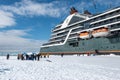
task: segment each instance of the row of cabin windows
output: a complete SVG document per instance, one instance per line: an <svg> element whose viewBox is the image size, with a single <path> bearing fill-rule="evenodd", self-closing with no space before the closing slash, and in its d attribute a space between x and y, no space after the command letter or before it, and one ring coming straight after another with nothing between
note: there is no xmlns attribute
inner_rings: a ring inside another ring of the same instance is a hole
<svg viewBox="0 0 120 80"><path fill-rule="evenodd" d="M68 27L55 31L53 32L56 33L63 30L68 30L75 27L82 26L84 25L80 23L74 25L72 25Z"/></svg>
<svg viewBox="0 0 120 80"><path fill-rule="evenodd" d="M59 33L55 35L52 35L52 37L55 37L65 35L69 32L67 31L68 32Z"/></svg>
<svg viewBox="0 0 120 80"><path fill-rule="evenodd" d="M78 36L77 32L76 34L72 34L68 37L73 37Z"/></svg>
<svg viewBox="0 0 120 80"><path fill-rule="evenodd" d="M116 17L118 18L115 18L103 21L92 25L90 25L90 28L99 26L111 23L115 22L120 21L120 17Z"/></svg>
<svg viewBox="0 0 120 80"><path fill-rule="evenodd" d="M108 14L103 15L99 17L95 18L90 21L91 22L97 21L103 19L116 15L120 14L120 10L118 10L113 12L112 12Z"/></svg>
<svg viewBox="0 0 120 80"><path fill-rule="evenodd" d="M52 36L52 37L64 34L68 33L69 30L67 30L63 32L57 31L60 33L55 32L52 34L57 34Z"/></svg>
<svg viewBox="0 0 120 80"><path fill-rule="evenodd" d="M111 23L118 21L120 21L120 17L116 17L118 18L115 18L101 22L97 23L97 24L83 27L77 28L71 31L74 32L79 31L85 28L90 28L99 26ZM111 25L112 30L114 28L119 28L120 26L120 24L114 24L116 25ZM57 37L58 36L63 34L66 34L68 32L64 32L64 33L57 34ZM56 36L56 35L53 35L55 36L51 36L54 37Z"/></svg>
<svg viewBox="0 0 120 80"><path fill-rule="evenodd" d="M108 49L109 48L114 49L116 47L114 46L102 46L99 48L104 49ZM69 43L70 46L74 47L78 47L79 46L78 42L73 42L75 43ZM79 48L85 50L87 48Z"/></svg>
<svg viewBox="0 0 120 80"><path fill-rule="evenodd" d="M120 23L116 24L109 26L112 28L110 29L120 28Z"/></svg>
<svg viewBox="0 0 120 80"><path fill-rule="evenodd" d="M57 37L59 38L50 39L50 41L58 40L61 39L65 39L66 38L66 34L65 36Z"/></svg>
<svg viewBox="0 0 120 80"><path fill-rule="evenodd" d="M78 47L79 43L77 42L72 42L74 43L69 43L70 46L74 47Z"/></svg>
<svg viewBox="0 0 120 80"><path fill-rule="evenodd" d="M64 35L68 33L68 30L67 32L59 33L58 32L57 36Z"/></svg>
<svg viewBox="0 0 120 80"><path fill-rule="evenodd" d="M57 29L59 29L62 25L55 27L54 30Z"/></svg>
<svg viewBox="0 0 120 80"><path fill-rule="evenodd" d="M71 31L73 32L70 33L80 31L85 28L81 27L79 28L77 28Z"/></svg>
<svg viewBox="0 0 120 80"><path fill-rule="evenodd" d="M74 42L76 43L69 43L70 46L74 47L78 47L79 46L78 42ZM115 46L102 46L99 48L104 49L112 48L111 49L115 48ZM83 50L87 48L81 48L79 49L83 49Z"/></svg>
<svg viewBox="0 0 120 80"><path fill-rule="evenodd" d="M113 46L102 46L99 48L104 49L115 49L117 47ZM86 50L88 48L79 48L82 50Z"/></svg>
<svg viewBox="0 0 120 80"><path fill-rule="evenodd" d="M47 45L56 44L62 42L63 42L65 41L61 39L60 41L56 41L43 44L43 45Z"/></svg>
<svg viewBox="0 0 120 80"><path fill-rule="evenodd" d="M99 48L106 49L104 48L109 48L113 49L117 47L113 46L102 46Z"/></svg>

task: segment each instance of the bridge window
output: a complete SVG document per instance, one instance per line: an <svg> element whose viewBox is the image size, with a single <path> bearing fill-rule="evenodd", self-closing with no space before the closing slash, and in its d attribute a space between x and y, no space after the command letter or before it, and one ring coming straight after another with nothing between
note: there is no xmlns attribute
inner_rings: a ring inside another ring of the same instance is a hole
<svg viewBox="0 0 120 80"><path fill-rule="evenodd" d="M85 19L75 16L70 20L69 25L76 22L83 20Z"/></svg>

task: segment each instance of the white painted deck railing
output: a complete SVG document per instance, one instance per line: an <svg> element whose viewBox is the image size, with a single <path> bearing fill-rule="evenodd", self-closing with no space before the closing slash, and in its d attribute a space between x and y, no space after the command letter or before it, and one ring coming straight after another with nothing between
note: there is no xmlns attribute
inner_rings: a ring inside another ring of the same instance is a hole
<svg viewBox="0 0 120 80"><path fill-rule="evenodd" d="M43 47L48 47L53 46L64 45L67 41L71 32L73 29L70 29L63 43L52 44L48 45L40 46Z"/></svg>

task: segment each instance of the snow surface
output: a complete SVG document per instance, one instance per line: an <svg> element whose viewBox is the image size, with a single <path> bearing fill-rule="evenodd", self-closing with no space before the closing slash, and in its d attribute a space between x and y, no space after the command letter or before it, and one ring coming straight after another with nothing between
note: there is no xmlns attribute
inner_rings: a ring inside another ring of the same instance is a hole
<svg viewBox="0 0 120 80"><path fill-rule="evenodd" d="M10 60L6 60L6 57L4 56L0 56L0 80L120 80L120 56L66 56L62 57L58 56L50 56L50 58L43 58L39 60L41 61L25 61L17 60L17 57L15 56L10 56Z"/></svg>

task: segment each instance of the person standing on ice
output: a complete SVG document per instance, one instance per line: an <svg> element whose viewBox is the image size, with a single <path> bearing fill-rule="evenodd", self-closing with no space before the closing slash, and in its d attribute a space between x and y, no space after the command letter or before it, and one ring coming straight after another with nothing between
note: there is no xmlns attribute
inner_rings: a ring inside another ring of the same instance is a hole
<svg viewBox="0 0 120 80"><path fill-rule="evenodd" d="M8 60L10 55L8 53L7 56L7 60Z"/></svg>
<svg viewBox="0 0 120 80"><path fill-rule="evenodd" d="M40 54L37 54L37 59L39 62L40 58Z"/></svg>
<svg viewBox="0 0 120 80"><path fill-rule="evenodd" d="M61 56L62 58L64 54L62 52Z"/></svg>
<svg viewBox="0 0 120 80"><path fill-rule="evenodd" d="M34 54L34 60L36 60L36 54Z"/></svg>

